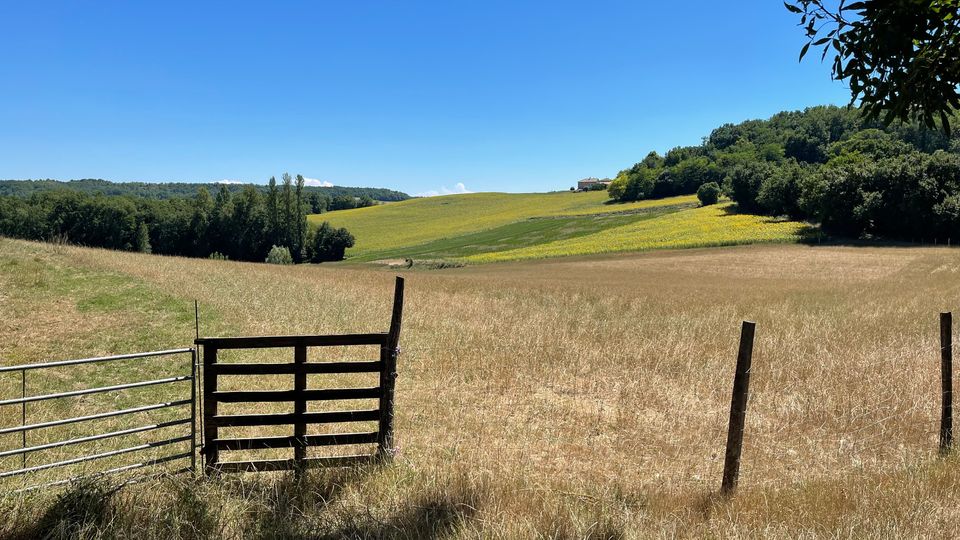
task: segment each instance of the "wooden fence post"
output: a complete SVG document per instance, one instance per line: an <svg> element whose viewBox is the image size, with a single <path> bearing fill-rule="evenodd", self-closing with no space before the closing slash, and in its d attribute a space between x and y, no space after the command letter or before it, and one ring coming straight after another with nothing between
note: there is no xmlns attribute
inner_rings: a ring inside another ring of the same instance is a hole
<svg viewBox="0 0 960 540"><path fill-rule="evenodd" d="M218 429L214 419L217 413L217 400L214 394L217 389L217 376L210 367L217 362L217 347L208 345L203 345L203 362L204 366L203 377L203 394L206 398L203 404L203 420L204 443L203 450L205 466L204 470L207 475L214 473L219 459L216 444L218 437Z"/></svg>
<svg viewBox="0 0 960 540"><path fill-rule="evenodd" d="M952 312L940 313L941 372L942 406L939 447L941 455L949 452L952 445L953 425L952 410Z"/></svg>
<svg viewBox="0 0 960 540"><path fill-rule="evenodd" d="M381 390L379 427L378 432L378 452L382 458L391 458L394 447L394 406L395 384L397 373L397 360L402 317L404 293L404 279L398 276L396 280L394 301L391 322L386 344L381 350L381 361L380 384Z"/></svg>
<svg viewBox="0 0 960 540"><path fill-rule="evenodd" d="M307 388L307 372L303 369L298 369L294 376L294 388L297 395L294 402L294 413L295 417L294 434L296 441L294 448L295 475L298 479L302 476L306 454L306 425L304 416L307 411L307 403L303 393ZM294 363L299 366L306 364L307 360L307 350L305 345L296 345L294 356Z"/></svg>
<svg viewBox="0 0 960 540"><path fill-rule="evenodd" d="M748 400L749 383L754 337L755 323L743 320L732 395L723 476L721 490L725 495L733 492L737 485L740 465L746 409Z"/></svg>

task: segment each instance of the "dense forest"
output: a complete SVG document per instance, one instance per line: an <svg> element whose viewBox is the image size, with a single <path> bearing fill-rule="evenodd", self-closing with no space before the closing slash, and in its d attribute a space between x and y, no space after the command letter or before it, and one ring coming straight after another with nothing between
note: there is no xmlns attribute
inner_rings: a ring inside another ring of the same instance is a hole
<svg viewBox="0 0 960 540"><path fill-rule="evenodd" d="M311 211L311 195L305 189L303 177L284 174L280 186L272 177L264 193L250 184L236 192L227 185L220 185L213 196L201 185L192 198L180 197L156 199L127 195L92 194L74 190L42 190L27 196L0 196L0 235L33 240L50 240L94 247L196 257L210 257L249 261L265 261L269 253L275 262L319 262L343 259L345 249L353 245L354 240L348 231L324 225L310 228L306 217ZM273 257L280 252L287 254L282 257Z"/></svg>
<svg viewBox="0 0 960 540"><path fill-rule="evenodd" d="M158 200L176 198L193 197L201 187L217 190L220 184L178 183L112 182L100 179L90 179L72 180L65 182L48 179L44 180L0 180L0 195L28 196L40 192L68 189L84 193L138 197ZM325 187L304 185L303 191L309 195L315 194L328 200L339 197L353 199L367 198L377 201L389 202L405 200L411 198L406 193L382 188L343 187L339 186ZM267 186L258 184L230 184L223 184L234 195L239 194L247 185L252 186L263 194L267 192Z"/></svg>
<svg viewBox="0 0 960 540"><path fill-rule="evenodd" d="M738 211L819 222L825 232L846 237L908 240L960 238L960 133L949 136L915 121L885 125L878 121L868 121L854 108L824 106L793 112L782 112L766 120L754 120L717 127L700 145L674 148L662 156L653 151L632 167L619 173L608 189L612 199L622 201L696 193L703 185L706 196L718 187L737 204Z"/></svg>

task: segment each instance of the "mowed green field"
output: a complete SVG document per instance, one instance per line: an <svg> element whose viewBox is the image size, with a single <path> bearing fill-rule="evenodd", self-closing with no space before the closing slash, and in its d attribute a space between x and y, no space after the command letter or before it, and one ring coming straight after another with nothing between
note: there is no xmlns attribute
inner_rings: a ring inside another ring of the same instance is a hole
<svg viewBox="0 0 960 540"><path fill-rule="evenodd" d="M556 192L526 194L482 193L423 198L359 209L309 216L313 223L328 221L334 226L347 228L356 237L356 246L347 252L348 259L357 262L410 258L420 260L450 260L467 263L480 263L668 248L683 248L773 242L792 242L798 240L807 226L801 223L733 214L728 203L700 209L695 195L610 205L606 192Z"/></svg>

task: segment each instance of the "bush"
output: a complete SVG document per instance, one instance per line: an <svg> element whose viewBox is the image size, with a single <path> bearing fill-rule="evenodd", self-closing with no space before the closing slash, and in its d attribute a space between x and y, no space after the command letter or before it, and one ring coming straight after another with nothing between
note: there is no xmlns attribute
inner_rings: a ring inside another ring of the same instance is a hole
<svg viewBox="0 0 960 540"><path fill-rule="evenodd" d="M715 204L718 202L720 191L720 186L715 182L709 182L700 186L697 191L697 196L702 206L706 206Z"/></svg>
<svg viewBox="0 0 960 540"><path fill-rule="evenodd" d="M229 260L229 257L217 251L216 251L212 253L211 253L208 258L214 260Z"/></svg>
<svg viewBox="0 0 960 540"><path fill-rule="evenodd" d="M288 248L284 246L279 246L273 245L266 258L265 262L272 264L283 264L281 265L293 264L293 259Z"/></svg>

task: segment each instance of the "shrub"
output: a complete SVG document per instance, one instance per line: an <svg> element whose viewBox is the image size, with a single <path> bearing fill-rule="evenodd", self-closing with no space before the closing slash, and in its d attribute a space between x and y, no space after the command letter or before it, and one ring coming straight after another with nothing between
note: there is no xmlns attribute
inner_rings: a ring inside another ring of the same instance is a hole
<svg viewBox="0 0 960 540"><path fill-rule="evenodd" d="M216 251L212 253L211 253L208 258L214 260L229 260L229 257L217 251Z"/></svg>
<svg viewBox="0 0 960 540"><path fill-rule="evenodd" d="M272 264L280 264L284 265L289 264L293 264L293 259L288 248L284 246L279 246L273 245L266 258L265 262Z"/></svg>
<svg viewBox="0 0 960 540"><path fill-rule="evenodd" d="M700 186L697 191L697 196L702 206L706 206L718 203L720 191L720 186L715 182L709 182Z"/></svg>

